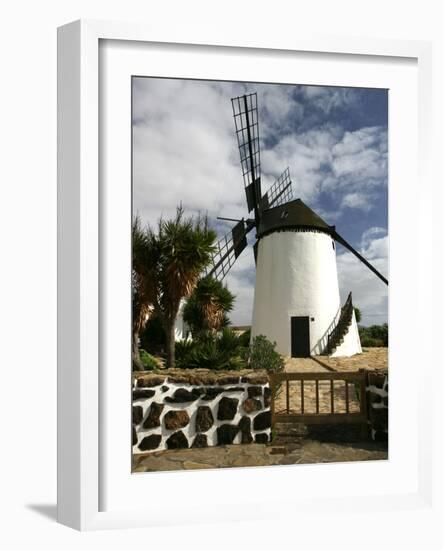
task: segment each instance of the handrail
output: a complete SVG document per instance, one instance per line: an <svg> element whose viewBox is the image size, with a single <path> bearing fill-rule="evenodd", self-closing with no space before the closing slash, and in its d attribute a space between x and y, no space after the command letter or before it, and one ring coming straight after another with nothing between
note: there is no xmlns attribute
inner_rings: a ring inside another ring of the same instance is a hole
<svg viewBox="0 0 443 550"><path fill-rule="evenodd" d="M308 381L323 380L332 380L351 381L363 379L366 376L364 368L357 371L329 372L293 372L273 373L269 375L270 379L276 384L283 381L300 380Z"/></svg>
<svg viewBox="0 0 443 550"><path fill-rule="evenodd" d="M350 292L344 305L341 309L339 320L335 326L328 335L327 351L329 355L340 340L344 335L349 327L352 320L353 309L352 298L352 292Z"/></svg>

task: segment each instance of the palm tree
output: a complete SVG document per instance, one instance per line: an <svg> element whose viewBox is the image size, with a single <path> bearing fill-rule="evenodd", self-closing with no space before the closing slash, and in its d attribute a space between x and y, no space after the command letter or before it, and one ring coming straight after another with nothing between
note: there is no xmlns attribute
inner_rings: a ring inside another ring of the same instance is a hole
<svg viewBox="0 0 443 550"><path fill-rule="evenodd" d="M229 322L227 315L233 308L235 297L221 282L211 277L205 277L199 281L194 291L184 307L183 317L185 322L189 325L194 336L196 336L206 331L215 332L226 326Z"/></svg>
<svg viewBox="0 0 443 550"><path fill-rule="evenodd" d="M139 335L146 322L148 315L153 311L155 300L155 270L158 257L157 243L153 234L149 228L143 228L138 215L134 220L132 226L132 357L134 369L141 370L143 367L139 351Z"/></svg>
<svg viewBox="0 0 443 550"><path fill-rule="evenodd" d="M212 255L215 250L214 244L216 237L216 233L208 227L207 219L200 217L184 217L184 209L180 206L177 210L175 218L170 220L159 219L157 235L149 228L142 231L142 238L134 243L137 247L139 244L143 252L139 254L142 259L141 266L142 280L148 284L149 292L143 283L142 288L145 293L134 294L144 306L153 306L153 313L159 317L165 331L166 341L166 368L173 368L175 361L175 323L180 304L182 300L189 297L194 289L203 270L209 265ZM134 309L139 307L136 302Z"/></svg>

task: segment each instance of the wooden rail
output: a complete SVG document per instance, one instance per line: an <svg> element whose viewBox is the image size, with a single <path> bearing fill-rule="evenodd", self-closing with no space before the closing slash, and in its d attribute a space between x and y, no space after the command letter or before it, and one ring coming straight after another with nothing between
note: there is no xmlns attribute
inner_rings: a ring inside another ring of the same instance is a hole
<svg viewBox="0 0 443 550"><path fill-rule="evenodd" d="M362 424L363 433L367 433L368 415L366 397L367 375L364 369L354 372L326 372L278 373L270 375L271 396L271 409L272 427L277 422L282 423L321 424ZM329 381L330 404L328 412L320 412L319 381ZM315 382L315 412L306 413L306 402L305 395L306 381ZM290 382L299 382L300 394L300 412L294 412L290 406ZM337 411L336 403L335 381L344 381L345 393L345 412ZM284 386L286 391L285 409L276 413L275 408L276 389ZM350 400L349 387L352 383L358 391L359 397L359 412L350 412Z"/></svg>

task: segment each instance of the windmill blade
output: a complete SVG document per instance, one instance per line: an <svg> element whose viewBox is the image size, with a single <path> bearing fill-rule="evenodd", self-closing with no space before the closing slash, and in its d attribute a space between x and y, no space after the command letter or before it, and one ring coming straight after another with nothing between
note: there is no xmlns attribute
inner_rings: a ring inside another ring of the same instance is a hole
<svg viewBox="0 0 443 550"><path fill-rule="evenodd" d="M233 227L234 228L218 241L217 245L217 251L213 254L211 264L207 269L205 275L213 277L219 281L223 280L241 253L247 247L247 242L246 235L255 227L255 223L248 221L241 220Z"/></svg>
<svg viewBox="0 0 443 550"><path fill-rule="evenodd" d="M260 210L265 210L272 207L279 206L288 202L293 199L293 193L292 182L290 177L289 168L287 168L279 177L269 189L262 198L260 205Z"/></svg>
<svg viewBox="0 0 443 550"><path fill-rule="evenodd" d="M389 284L387 279L369 262L358 252L342 237L338 233L334 232L333 236L335 240L345 247L352 253L365 265L380 279L387 285Z"/></svg>
<svg viewBox="0 0 443 550"><path fill-rule="evenodd" d="M257 93L245 95L231 99L236 133L240 156L241 166L247 200L248 212L254 210L258 215L258 209L261 198L261 175L259 133L257 101Z"/></svg>

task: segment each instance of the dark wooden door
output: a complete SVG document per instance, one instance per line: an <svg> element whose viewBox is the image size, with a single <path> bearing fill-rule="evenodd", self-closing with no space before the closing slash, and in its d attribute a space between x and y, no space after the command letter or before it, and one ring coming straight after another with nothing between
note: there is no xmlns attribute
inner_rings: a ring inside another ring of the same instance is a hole
<svg viewBox="0 0 443 550"><path fill-rule="evenodd" d="M291 317L291 357L310 357L310 342L309 317L299 316L301 317Z"/></svg>

